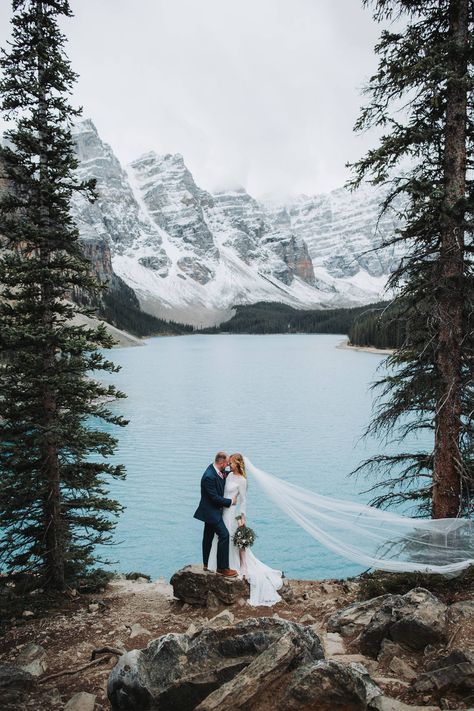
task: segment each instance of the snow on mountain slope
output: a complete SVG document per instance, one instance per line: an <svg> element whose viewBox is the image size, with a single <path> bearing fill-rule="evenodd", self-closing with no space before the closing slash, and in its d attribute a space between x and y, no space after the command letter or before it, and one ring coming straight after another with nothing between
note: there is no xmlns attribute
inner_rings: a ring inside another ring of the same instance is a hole
<svg viewBox="0 0 474 711"><path fill-rule="evenodd" d="M301 196L289 204L259 203L241 188L211 194L197 186L181 155L147 153L123 169L109 145L102 142L92 122L86 119L77 125L74 134L80 165L78 171L81 178L96 178L99 199L91 205L81 195L74 200L73 212L83 240L105 240L111 247L113 269L136 293L143 309L152 314L199 325L217 323L230 315L232 305L264 300L284 302L299 308L322 307L367 303L380 297L388 275L396 260L395 253L386 258L362 256L361 252L374 245L379 195L369 191L357 198L343 191L312 197ZM389 221L383 226L387 233L396 227Z"/></svg>
<svg viewBox="0 0 474 711"><path fill-rule="evenodd" d="M388 212L379 220L380 205L385 196L382 189L365 185L353 193L341 188L329 193L310 197L300 196L286 207L292 227L306 242L315 267L323 267L332 277L346 279L364 272L370 277L385 277L393 271L401 255L393 246L373 253L372 249L394 234L399 224L399 220L393 212Z"/></svg>

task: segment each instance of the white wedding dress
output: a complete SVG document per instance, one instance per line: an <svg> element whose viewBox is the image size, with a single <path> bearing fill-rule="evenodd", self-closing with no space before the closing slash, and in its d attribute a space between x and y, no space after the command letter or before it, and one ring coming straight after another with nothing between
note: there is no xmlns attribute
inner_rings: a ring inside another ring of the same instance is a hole
<svg viewBox="0 0 474 711"><path fill-rule="evenodd" d="M246 576L250 584L250 594L249 603L254 606L271 606L282 599L277 592L283 584L282 572L271 568L256 558L249 547L245 550L246 570L241 567L239 549L234 544L232 539L238 526L237 517L237 509L246 516L247 480L243 477L231 472L226 479L224 497L231 498L238 494L238 506L234 505L223 509L223 521L230 533L229 567L237 571L240 577ZM215 571L217 567L217 536L214 536L208 564L209 570Z"/></svg>

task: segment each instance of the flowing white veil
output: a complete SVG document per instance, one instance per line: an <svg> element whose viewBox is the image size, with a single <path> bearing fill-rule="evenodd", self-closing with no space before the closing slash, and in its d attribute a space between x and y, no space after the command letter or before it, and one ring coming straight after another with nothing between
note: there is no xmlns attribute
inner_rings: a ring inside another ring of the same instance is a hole
<svg viewBox="0 0 474 711"><path fill-rule="evenodd" d="M366 567L395 572L422 572L452 575L474 564L474 522L468 519L457 518L443 519L426 519L410 518L362 504L330 498L287 482L257 468L245 457L246 470L249 477L254 478L271 500L321 544L342 556Z"/></svg>

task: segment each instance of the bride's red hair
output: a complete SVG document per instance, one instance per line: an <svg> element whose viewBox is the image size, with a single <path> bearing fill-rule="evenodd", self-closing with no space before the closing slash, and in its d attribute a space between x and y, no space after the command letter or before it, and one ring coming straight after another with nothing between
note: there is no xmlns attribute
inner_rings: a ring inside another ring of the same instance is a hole
<svg viewBox="0 0 474 711"><path fill-rule="evenodd" d="M236 473L244 477L244 478L248 478L246 473L244 460L243 456L239 453L233 453L229 458L229 460L234 460L237 466L237 471Z"/></svg>

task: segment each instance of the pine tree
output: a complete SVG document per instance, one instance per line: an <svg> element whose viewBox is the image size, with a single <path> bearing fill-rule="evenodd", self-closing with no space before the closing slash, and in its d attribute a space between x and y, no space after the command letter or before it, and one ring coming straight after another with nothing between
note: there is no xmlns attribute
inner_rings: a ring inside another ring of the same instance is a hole
<svg viewBox="0 0 474 711"><path fill-rule="evenodd" d="M380 407L369 431L395 435L402 441L410 434L421 431L433 433L433 451L381 455L363 464L381 477L375 488L390 489L374 500L379 506L412 499L423 513L430 513L434 518L451 517L472 512L474 413L473 370L474 357L473 314L474 298L473 251L474 184L472 180L474 125L473 109L474 9L469 0L378 0L372 3L376 21L396 21L402 29L384 30L376 49L379 59L378 69L366 90L371 98L356 124L357 131L376 126L383 132L379 145L355 165L354 187L364 178L389 187L383 210L395 209L399 194L408 196L408 206L402 214L404 228L385 244L405 243L406 255L388 283L397 291L397 312L405 324L405 340L395 355L388 360L389 372L378 384L381 389Z"/></svg>
<svg viewBox="0 0 474 711"><path fill-rule="evenodd" d="M79 309L71 299L73 292L92 293L99 288L81 251L78 232L69 214L70 199L75 191L83 191L93 199L93 184L77 182L74 172L77 167L71 133L73 121L81 113L69 105L69 96L76 77L64 52L65 40L57 21L72 14L67 0L13 0L12 38L8 51L2 50L0 88L1 106L10 125L0 155L4 184L0 202L0 296L0 351L2 366L0 373L0 525L3 531L0 541L0 566L9 573L30 572L38 583L49 590L60 589L76 576L84 574L96 560L94 549L97 544L109 542L121 505L108 497L107 478L124 476L123 468L105 461L114 451L116 438L97 427L100 420L119 426L127 423L104 404L107 399L125 396L113 386L102 385L91 376L97 371L115 372L117 368L100 352L114 344L104 327L78 325L73 320Z"/></svg>

